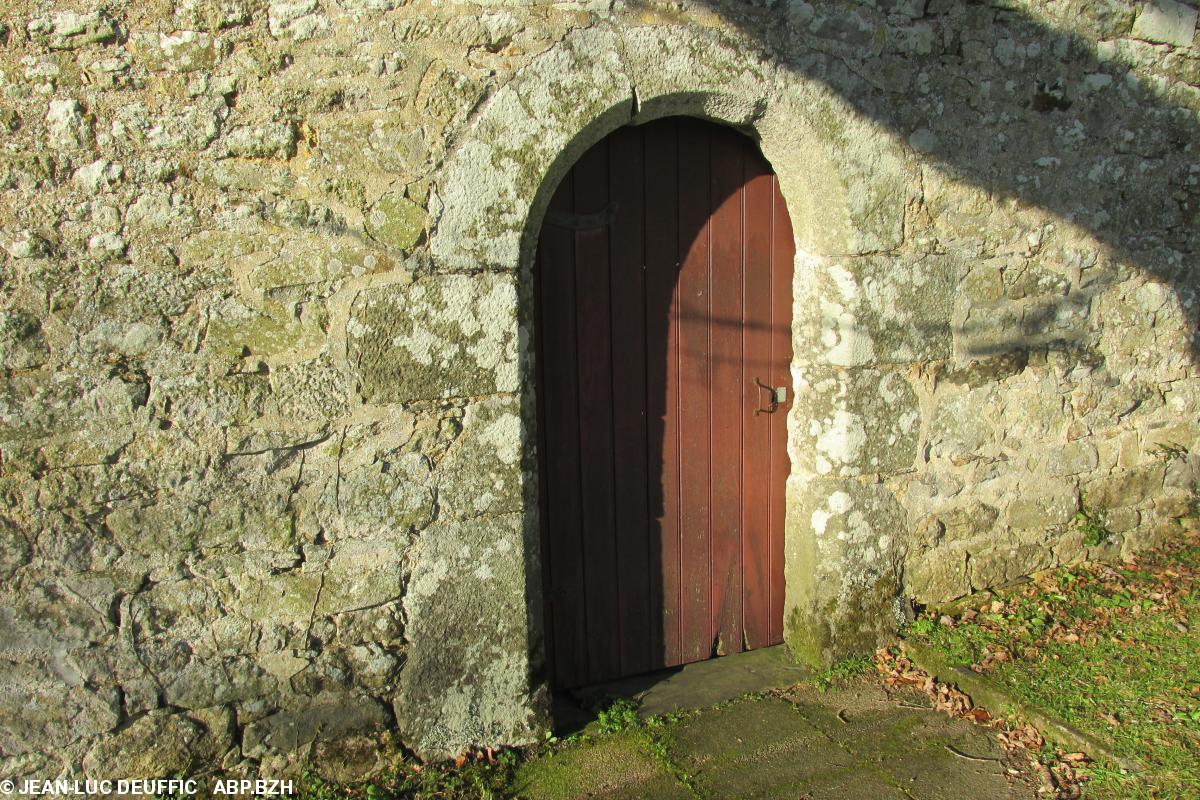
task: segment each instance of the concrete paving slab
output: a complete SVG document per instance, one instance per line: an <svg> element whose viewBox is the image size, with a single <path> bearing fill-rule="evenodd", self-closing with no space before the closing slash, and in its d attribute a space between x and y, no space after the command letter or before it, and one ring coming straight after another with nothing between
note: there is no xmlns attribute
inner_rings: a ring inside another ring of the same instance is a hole
<svg viewBox="0 0 1200 800"><path fill-rule="evenodd" d="M787 694L797 712L821 732L851 753L858 763L873 765L889 774L908 795L919 800L960 800L965 797L995 798L1001 800L1032 797L1036 787L1028 780L1014 780L1008 769L1026 770L1025 760L1009 755L990 730L929 709L926 697L914 691L884 691L878 683L867 681L823 694L811 687L796 687Z"/></svg>
<svg viewBox="0 0 1200 800"><path fill-rule="evenodd" d="M667 748L670 759L695 777L695 783L706 796L750 798L854 797L903 798L903 793L889 783L886 775L874 769L863 770L852 755L806 721L788 702L775 698L740 701L725 707L686 718L673 729Z"/></svg>
<svg viewBox="0 0 1200 800"><path fill-rule="evenodd" d="M605 698L633 698L639 702L639 712L644 716L655 716L677 711L704 708L751 693L784 688L814 678L812 670L796 663L786 646L780 645L694 663L682 667L577 690L572 693L580 704L589 706Z"/></svg>
<svg viewBox="0 0 1200 800"><path fill-rule="evenodd" d="M695 665L704 669L682 670L641 687L642 713L655 715L712 702L719 704L611 737L604 737L521 768L532 789L521 795L537 800L560 800L570 797L623 798L774 798L804 800L1035 800L1038 785L1024 757L1009 756L990 729L932 711L925 696L915 691L887 689L872 676L826 692L818 691L805 670L788 671L785 650L745 658L747 654Z"/></svg>

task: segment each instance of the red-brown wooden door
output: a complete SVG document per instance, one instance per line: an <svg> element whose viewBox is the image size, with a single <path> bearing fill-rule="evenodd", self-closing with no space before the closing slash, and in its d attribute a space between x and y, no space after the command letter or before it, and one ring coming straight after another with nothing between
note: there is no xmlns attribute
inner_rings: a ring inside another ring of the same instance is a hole
<svg viewBox="0 0 1200 800"><path fill-rule="evenodd" d="M672 118L618 130L583 155L556 190L540 234L537 266L539 450L547 651L556 686L576 687L782 642L784 482L789 468L784 417L791 396L776 403L775 387L790 387L793 234L776 178L753 142L729 128L689 118Z"/></svg>

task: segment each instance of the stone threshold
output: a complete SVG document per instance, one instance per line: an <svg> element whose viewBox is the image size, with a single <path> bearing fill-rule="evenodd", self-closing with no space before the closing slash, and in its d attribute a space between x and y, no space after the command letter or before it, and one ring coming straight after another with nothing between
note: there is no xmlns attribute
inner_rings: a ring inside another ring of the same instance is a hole
<svg viewBox="0 0 1200 800"><path fill-rule="evenodd" d="M616 699L629 699L638 703L638 714L645 718L675 712L698 710L727 702L752 693L786 688L815 677L813 669L796 662L785 644L720 657L606 683L560 692L555 704L555 728L564 732L580 728L593 718L596 710Z"/></svg>

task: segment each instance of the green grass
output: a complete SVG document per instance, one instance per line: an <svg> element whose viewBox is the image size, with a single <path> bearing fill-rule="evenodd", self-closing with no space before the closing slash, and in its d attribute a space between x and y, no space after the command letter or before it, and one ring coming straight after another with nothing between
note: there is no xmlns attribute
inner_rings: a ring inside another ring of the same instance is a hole
<svg viewBox="0 0 1200 800"><path fill-rule="evenodd" d="M911 624L909 634L928 642L955 663L985 672L1018 701L1042 708L1110 744L1113 753L1143 767L1141 773L1129 776L1112 765L1098 764L1090 768L1084 796L1100 800L1166 798L1200 798L1200 539L1194 532L1159 553L1149 555L1136 564L1118 567L1090 566L1050 573L1024 587L1004 593L979 613L967 613L951 627L925 617Z"/></svg>
<svg viewBox="0 0 1200 800"><path fill-rule="evenodd" d="M522 768L538 760L570 755L572 751L597 745L622 743L636 748L686 784L692 777L668 758L666 743L672 727L688 714L678 712L644 719L637 714L637 703L619 698L600 709L594 722L581 732L562 738L548 734L544 742L536 746L497 752L491 761L479 755L468 758L460 765L449 762L423 764L407 759L385 775L364 782L330 782L308 772L297 784L296 800L502 800L521 796Z"/></svg>
<svg viewBox="0 0 1200 800"><path fill-rule="evenodd" d="M619 699L598 713L597 722L600 731L604 733L616 733L640 726L640 720L637 713L638 703L628 699Z"/></svg>
<svg viewBox="0 0 1200 800"><path fill-rule="evenodd" d="M496 753L493 764L485 759L472 759L457 767L451 763L420 765L414 762L405 762L389 774L368 782L346 783L329 782L313 775L306 775L297 784L296 800L428 800L499 800L513 796L511 787L522 756L514 750Z"/></svg>
<svg viewBox="0 0 1200 800"><path fill-rule="evenodd" d="M836 686L844 684L864 674L874 671L874 663L870 658L859 656L852 656L837 662L817 675L816 680L817 687L823 693Z"/></svg>

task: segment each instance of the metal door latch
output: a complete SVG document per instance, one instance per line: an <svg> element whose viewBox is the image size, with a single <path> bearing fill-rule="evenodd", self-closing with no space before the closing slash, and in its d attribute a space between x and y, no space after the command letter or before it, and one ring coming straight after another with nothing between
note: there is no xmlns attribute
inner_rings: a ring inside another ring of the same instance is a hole
<svg viewBox="0 0 1200 800"><path fill-rule="evenodd" d="M772 413L782 404L787 402L787 386L772 387L764 383L761 379L755 378L755 383L760 391L759 398L759 407L755 409L755 414L768 413ZM766 408L762 407L761 402L763 389L765 390L769 399L769 403Z"/></svg>

